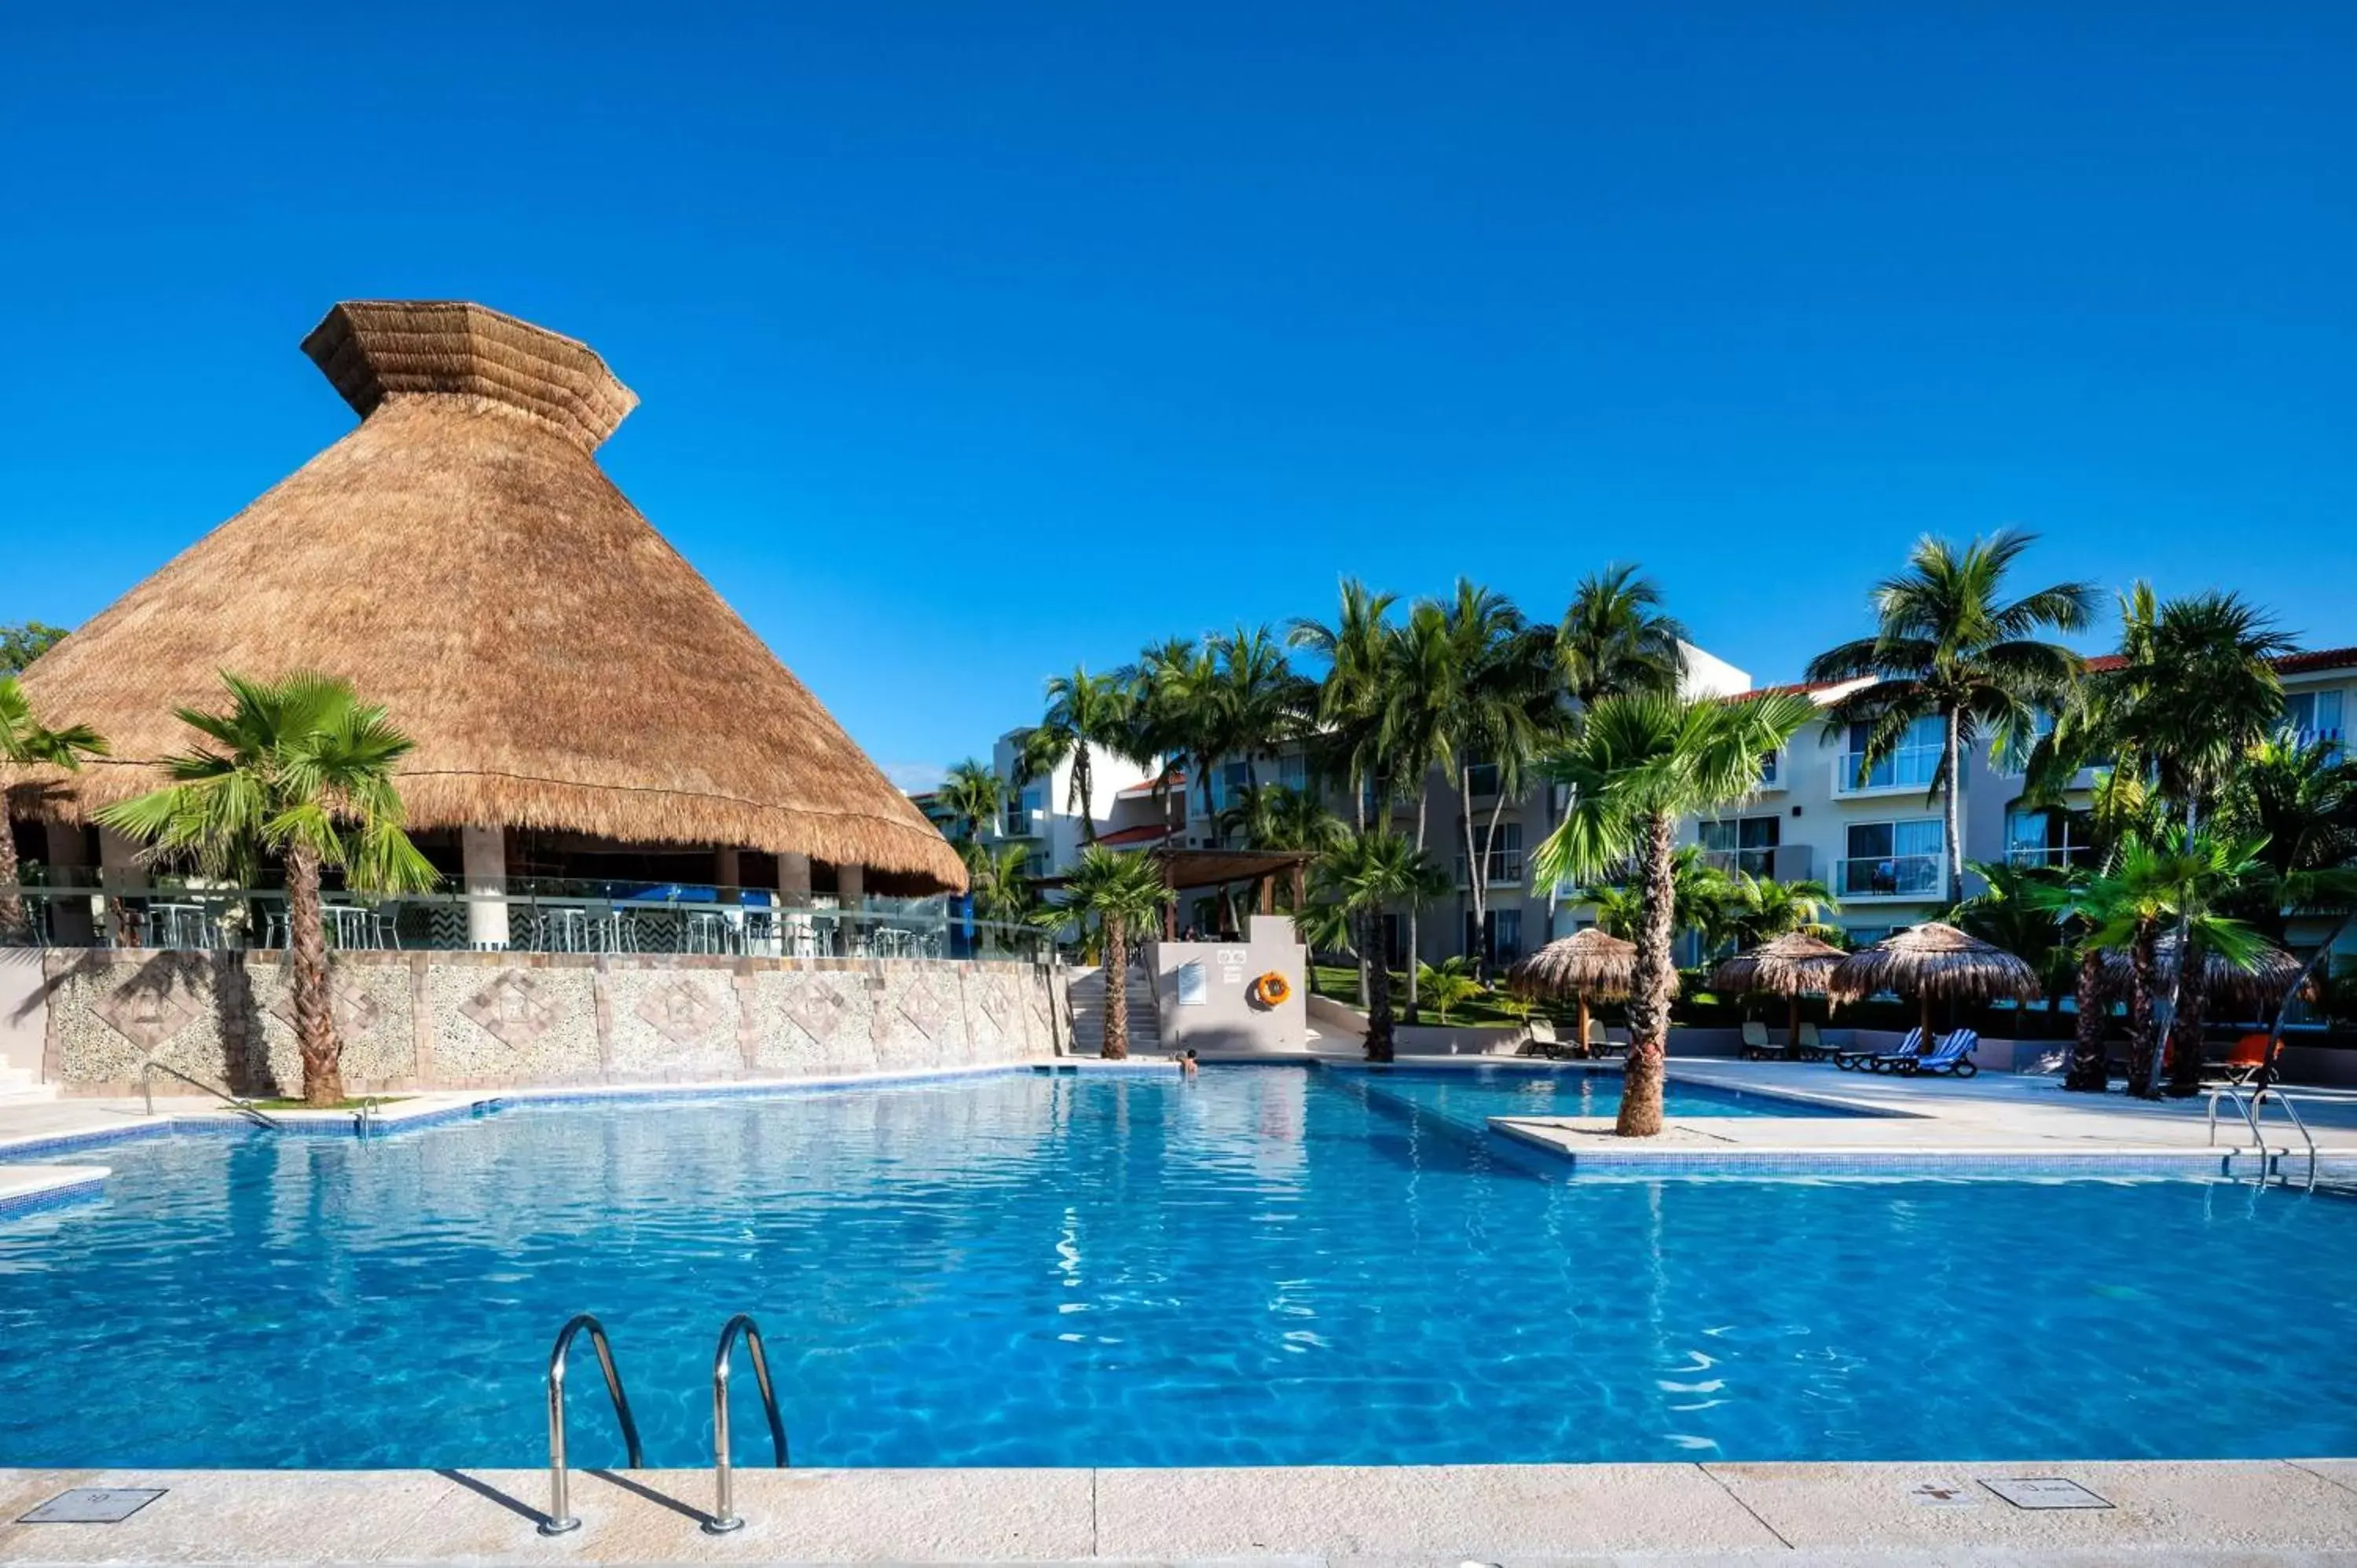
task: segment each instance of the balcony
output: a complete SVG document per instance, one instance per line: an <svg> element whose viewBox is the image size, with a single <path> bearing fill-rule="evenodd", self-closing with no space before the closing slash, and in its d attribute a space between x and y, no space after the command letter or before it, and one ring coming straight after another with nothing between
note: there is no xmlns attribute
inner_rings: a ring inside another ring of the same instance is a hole
<svg viewBox="0 0 2357 1568"><path fill-rule="evenodd" d="M1519 887L1524 880L1524 858L1521 850L1501 850L1487 854L1487 879L1485 886L1491 887ZM1455 860L1455 884L1459 888L1469 887L1467 857L1460 854Z"/></svg>
<svg viewBox="0 0 2357 1568"><path fill-rule="evenodd" d="M1039 836L1039 827L1034 814L1027 811L1018 812L1011 811L1005 814L1000 824L1000 836L1006 840L1027 839Z"/></svg>
<svg viewBox="0 0 2357 1568"><path fill-rule="evenodd" d="M1843 859L1836 863L1835 896L1843 899L1897 899L1936 900L1943 896L1943 868L1941 855L1895 855Z"/></svg>
<svg viewBox="0 0 2357 1568"><path fill-rule="evenodd" d="M2323 727L2298 725L2286 725L2277 734L2285 744L2302 748L2320 745L2328 746L2336 761L2343 755L2345 748L2344 732L2338 726Z"/></svg>
<svg viewBox="0 0 2357 1568"><path fill-rule="evenodd" d="M1806 880L1813 875L1813 845L1800 843L1730 850L1704 849L1703 862L1717 870L1730 874L1739 872L1759 879L1789 882Z"/></svg>
<svg viewBox="0 0 2357 1568"><path fill-rule="evenodd" d="M2093 846L2085 844L2066 844L2049 846L2017 846L2007 850L2007 864L2018 867L2066 867L2094 865L2096 856Z"/></svg>
<svg viewBox="0 0 2357 1568"><path fill-rule="evenodd" d="M1907 790L1927 793L1940 767L1942 754L1938 748L1902 747L1867 767L1862 783L1860 778L1864 754L1847 751L1835 757L1833 792L1835 797L1851 798L1874 796Z"/></svg>

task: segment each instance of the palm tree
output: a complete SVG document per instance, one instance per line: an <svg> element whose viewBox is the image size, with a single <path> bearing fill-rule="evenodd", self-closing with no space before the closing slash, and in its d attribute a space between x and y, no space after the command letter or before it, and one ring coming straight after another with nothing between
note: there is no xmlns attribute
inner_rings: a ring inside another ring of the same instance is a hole
<svg viewBox="0 0 2357 1568"><path fill-rule="evenodd" d="M223 714L179 708L178 717L213 744L166 759L169 786L100 811L101 823L153 843L156 854L186 858L209 875L272 850L284 857L286 883L289 961L307 1105L331 1108L341 1101L340 1046L330 1004L320 891L323 869L341 868L350 889L367 893L423 892L439 877L405 833L393 768L415 744L390 723L382 707L362 703L345 682L306 673L268 683L224 674L231 706Z"/></svg>
<svg viewBox="0 0 2357 1568"><path fill-rule="evenodd" d="M1594 924L1609 935L1633 941L1645 918L1643 888L1635 883L1601 883L1578 889L1569 899L1575 908L1588 907L1594 910Z"/></svg>
<svg viewBox="0 0 2357 1568"><path fill-rule="evenodd" d="M2357 761L2345 760L2336 745L2327 742L2302 743L2280 736L2262 741L2244 757L2227 809L2238 831L2264 840L2258 854L2280 878L2300 871L2331 868L2357 862ZM2269 934L2280 940L2280 926Z"/></svg>
<svg viewBox="0 0 2357 1568"><path fill-rule="evenodd" d="M968 863L975 914L984 921L1005 927L1033 925L1047 908L1028 874L1029 848L1017 843L993 850L978 845L973 846Z"/></svg>
<svg viewBox="0 0 2357 1568"><path fill-rule="evenodd" d="M1219 700L1220 665L1211 645L1175 638L1145 650L1137 662L1121 671L1131 702L1130 754L1147 761L1167 757L1181 758L1200 787L1204 822L1217 831L1212 774L1229 736Z"/></svg>
<svg viewBox="0 0 2357 1568"><path fill-rule="evenodd" d="M1551 680L1552 640L1530 635L1522 613L1503 596L1461 578L1445 612L1454 650L1451 660L1453 679L1448 719L1461 809L1463 841L1476 937L1487 930L1487 863L1504 803L1523 791L1523 772L1544 738L1554 734L1556 697ZM1473 769L1477 761L1486 762L1494 773L1490 822L1477 839L1473 818ZM1487 961L1485 941L1476 952L1477 968Z"/></svg>
<svg viewBox="0 0 2357 1568"><path fill-rule="evenodd" d="M2029 746L2041 717L2051 714L2083 670L2083 661L2068 648L2036 639L2039 631L2078 632L2092 622L2096 590L2089 584L2065 581L2007 603L2005 578L2035 536L2004 531L1961 549L1930 535L1917 542L1905 572L1881 582L1871 595L1878 623L1876 635L1838 646L1812 660L1806 673L1812 682L1866 679L1870 682L1835 704L1832 716L1840 726L1861 723L1868 728L1858 774L1893 754L1916 719L1937 716L1943 729L1943 751L1925 799L1943 801L1949 897L1962 897L1964 868L1959 805L1964 751L1988 741L1999 760Z"/></svg>
<svg viewBox="0 0 2357 1568"><path fill-rule="evenodd" d="M1419 856L1426 848L1430 773L1453 762L1459 645L1447 608L1433 600L1418 601L1388 649L1376 738L1382 773L1413 789L1416 810L1413 845ZM1406 1004L1407 1020L1415 1021L1418 1000L1416 972L1410 967ZM1407 940L1411 966L1419 949L1417 913L1409 909Z"/></svg>
<svg viewBox="0 0 2357 1568"><path fill-rule="evenodd" d="M2061 923L2057 919L2053 891L2069 886L2071 879L2065 868L2040 865L2022 865L2006 862L1974 862L1968 869L1984 884L1981 891L1955 905L1941 918L2021 959L2036 972L2046 998L2045 1008L2050 1019L2056 1015L2061 992L2072 988L2076 964Z"/></svg>
<svg viewBox="0 0 2357 1568"><path fill-rule="evenodd" d="M1369 1061L1393 1061L1394 1047L1390 970L1383 939L1383 918L1393 904L1405 903L1410 910L1443 892L1448 879L1407 838L1383 828L1360 832L1321 858L1317 865L1314 905L1340 910L1350 918L1354 950L1367 966L1369 1026L1364 1047Z"/></svg>
<svg viewBox="0 0 2357 1568"><path fill-rule="evenodd" d="M1257 757L1287 738L1302 702L1304 683L1293 675L1281 647L1265 627L1248 629L1239 625L1232 634L1211 639L1218 671L1211 693L1222 752L1241 758L1248 788L1258 784Z"/></svg>
<svg viewBox="0 0 2357 1568"><path fill-rule="evenodd" d="M1570 723L1606 696L1652 691L1676 692L1684 671L1684 627L1663 610L1662 591L1633 564L1614 564L1579 581L1555 635L1555 659L1563 693L1571 709ZM1560 887L1549 884L1548 916L1551 929Z"/></svg>
<svg viewBox="0 0 2357 1568"><path fill-rule="evenodd" d="M1599 699L1577 734L1547 757L1549 774L1576 791L1573 809L1537 851L1541 874L1555 880L1590 878L1634 863L1644 892L1629 1017L1632 1035L1617 1129L1622 1136L1653 1135L1661 1129L1663 1079L1670 1004L1677 983L1673 957L1675 831L1681 817L1724 809L1757 789L1764 764L1816 711L1807 698L1788 693L1740 701L1695 700L1656 692Z"/></svg>
<svg viewBox="0 0 2357 1568"><path fill-rule="evenodd" d="M1328 671L1319 683L1313 710L1316 746L1351 792L1356 828L1365 830L1367 785L1378 773L1377 738L1384 699L1384 678L1391 643L1396 630L1389 618L1397 596L1373 593L1357 579L1343 579L1338 618L1330 627L1304 617L1287 623L1287 640L1294 646L1325 657Z"/></svg>
<svg viewBox="0 0 2357 1568"><path fill-rule="evenodd" d="M1068 782L1067 809L1080 817L1084 842L1096 839L1092 766L1092 751L1116 757L1128 755L1132 738L1129 689L1117 675L1091 676L1083 666L1076 666L1070 675L1052 676L1047 683L1048 707L1040 725L1028 736L1025 749L1026 767L1036 775L1049 771L1070 757L1072 765Z"/></svg>
<svg viewBox="0 0 2357 1568"><path fill-rule="evenodd" d="M1738 906L1733 918L1736 940L1747 949L1789 934L1804 934L1828 942L1837 939L1841 930L1824 918L1842 908L1828 886L1820 880L1804 878L1786 881L1751 876L1739 871L1734 875Z"/></svg>
<svg viewBox="0 0 2357 1568"><path fill-rule="evenodd" d="M5 768L44 764L74 772L85 758L106 756L106 741L92 728L81 725L48 727L37 720L16 678L12 674L0 678L0 945L24 940L30 933L29 918L21 897L16 892L20 872L8 811Z"/></svg>
<svg viewBox="0 0 2357 1568"><path fill-rule="evenodd" d="M1446 958L1439 965L1422 964L1418 966L1425 992L1431 997L1439 1023L1445 1026L1453 1007L1480 996L1484 991L1483 983L1474 971L1474 961L1469 955Z"/></svg>
<svg viewBox="0 0 2357 1568"><path fill-rule="evenodd" d="M1124 854L1092 843L1065 882L1066 908L1083 920L1094 919L1102 934L1104 1018L1102 1058L1119 1060L1127 1058L1126 975L1131 938L1151 931L1162 910L1176 896L1164 881L1160 865L1150 856Z"/></svg>
<svg viewBox="0 0 2357 1568"><path fill-rule="evenodd" d="M1005 799L1006 786L991 765L972 757L956 763L948 771L938 792L938 800L954 815L962 827L963 841L972 844L980 839L983 823L996 820Z"/></svg>

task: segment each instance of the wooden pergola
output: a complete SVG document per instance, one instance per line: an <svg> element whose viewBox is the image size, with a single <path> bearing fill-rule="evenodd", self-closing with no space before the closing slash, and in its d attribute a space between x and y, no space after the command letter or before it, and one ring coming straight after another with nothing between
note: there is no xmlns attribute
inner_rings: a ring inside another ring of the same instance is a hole
<svg viewBox="0 0 2357 1568"><path fill-rule="evenodd" d="M1174 893L1250 881L1256 884L1258 913L1275 914L1275 881L1280 874L1290 877L1296 909L1303 906L1307 866L1315 857L1311 852L1163 848L1150 852L1161 868L1165 886ZM1164 908L1164 936L1167 940L1177 940L1178 904L1174 900Z"/></svg>

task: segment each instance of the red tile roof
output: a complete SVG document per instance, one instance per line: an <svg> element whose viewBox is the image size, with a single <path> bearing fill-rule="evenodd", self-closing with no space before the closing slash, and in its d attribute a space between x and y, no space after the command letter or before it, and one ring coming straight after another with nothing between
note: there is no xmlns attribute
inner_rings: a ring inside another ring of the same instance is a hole
<svg viewBox="0 0 2357 1568"><path fill-rule="evenodd" d="M1145 824L1101 834L1095 842L1108 847L1119 848L1151 843L1169 837L1172 830L1165 825Z"/></svg>
<svg viewBox="0 0 2357 1568"><path fill-rule="evenodd" d="M1154 779L1148 779L1123 789L1118 792L1119 798L1133 798L1152 793L1158 781ZM1158 780L1173 789L1183 788L1186 782L1186 774L1182 769L1172 768Z"/></svg>

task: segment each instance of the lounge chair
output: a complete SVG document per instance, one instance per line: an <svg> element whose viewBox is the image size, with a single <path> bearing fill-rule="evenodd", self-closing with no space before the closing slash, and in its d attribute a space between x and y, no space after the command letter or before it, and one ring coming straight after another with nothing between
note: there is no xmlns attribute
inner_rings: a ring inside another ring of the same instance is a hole
<svg viewBox="0 0 2357 1568"><path fill-rule="evenodd" d="M1939 1041L1933 1049L1919 1057L1893 1061L1888 1070L1900 1071L1911 1075L1921 1073L1948 1073L1961 1079L1975 1076L1978 1069L1970 1054L1980 1041L1976 1032L1968 1028L1959 1028Z"/></svg>
<svg viewBox="0 0 2357 1568"><path fill-rule="evenodd" d="M1604 1028L1602 1038L1593 1047L1598 1056L1608 1056L1617 1053L1625 1056L1631 1047L1631 1037L1627 1028L1619 1026Z"/></svg>
<svg viewBox="0 0 2357 1568"><path fill-rule="evenodd" d="M1760 1060L1784 1058L1787 1054L1785 1048L1771 1042L1765 1023L1756 1020L1743 1022L1740 1028L1740 1054L1745 1059Z"/></svg>
<svg viewBox="0 0 2357 1568"><path fill-rule="evenodd" d="M1912 1071L1912 1065L1936 1048L1937 1040L1919 1028L1911 1034L1897 1051L1877 1055L1868 1058L1866 1066L1875 1072Z"/></svg>
<svg viewBox="0 0 2357 1568"><path fill-rule="evenodd" d="M1824 1059L1831 1053L1822 1041L1818 1025L1811 1021L1803 1021L1798 1026L1796 1036L1790 1049L1803 1061L1818 1061Z"/></svg>
<svg viewBox="0 0 2357 1568"><path fill-rule="evenodd" d="M1554 1058L1561 1057L1565 1052L1557 1038L1552 1021L1534 1015L1525 1024L1526 1036L1519 1054Z"/></svg>
<svg viewBox="0 0 2357 1568"><path fill-rule="evenodd" d="M2247 1084L2267 1066L2270 1036L2264 1033L2251 1033L2240 1037L2223 1062L2210 1069L2204 1074L2205 1079L2213 1079L2234 1085Z"/></svg>
<svg viewBox="0 0 2357 1568"><path fill-rule="evenodd" d="M1923 1044L1923 1031L1919 1027L1910 1031L1896 1053L1884 1053L1875 1047L1856 1047L1846 1049L1837 1049L1830 1053L1836 1067L1842 1070L1854 1070L1888 1055L1910 1057L1920 1052Z"/></svg>
<svg viewBox="0 0 2357 1568"><path fill-rule="evenodd" d="M1604 1025L1600 1019L1591 1018L1588 1023L1587 1035L1582 1054L1592 1058L1605 1050L1609 1043Z"/></svg>

